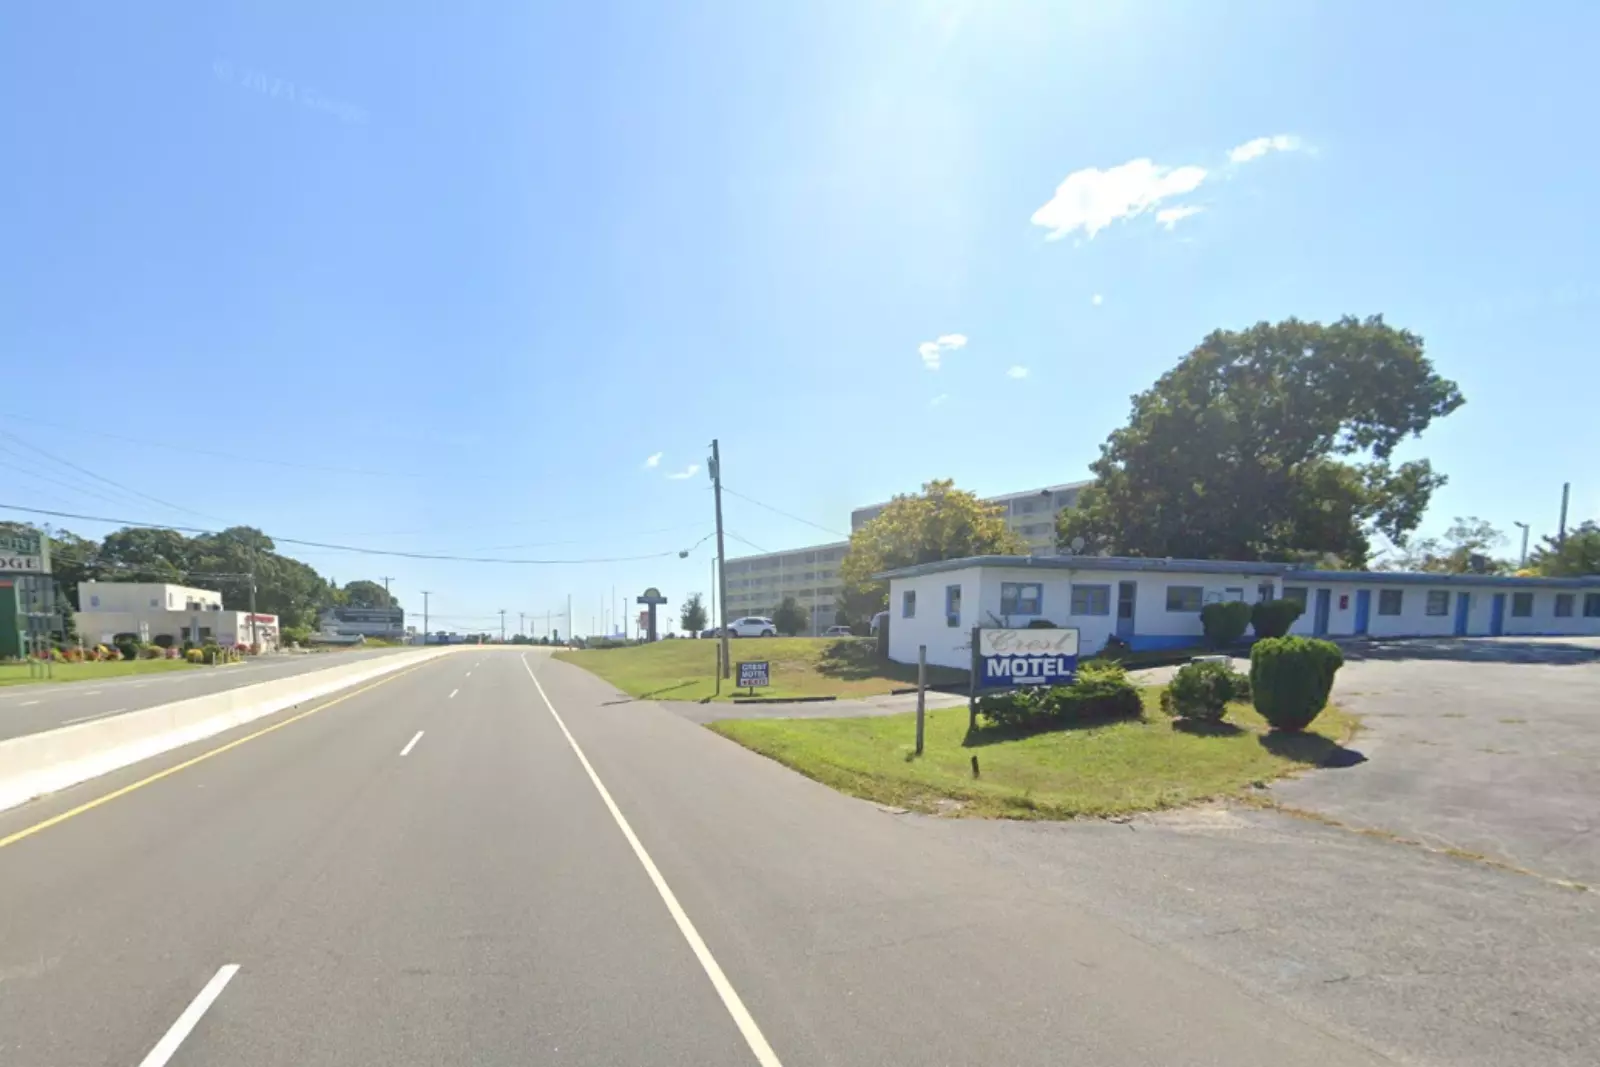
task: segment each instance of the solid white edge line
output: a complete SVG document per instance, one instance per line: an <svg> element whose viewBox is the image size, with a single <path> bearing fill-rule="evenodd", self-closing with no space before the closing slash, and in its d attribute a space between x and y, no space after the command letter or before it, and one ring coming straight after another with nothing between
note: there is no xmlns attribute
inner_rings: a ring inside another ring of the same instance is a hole
<svg viewBox="0 0 1600 1067"><path fill-rule="evenodd" d="M524 667L542 699L610 813L658 892L681 933L685 938L757 1061L763 1067L781 1067L781 1063L757 1024L646 850L543 689L523 653L521 659Z"/></svg>
<svg viewBox="0 0 1600 1067"><path fill-rule="evenodd" d="M399 754L402 758L408 754L423 736L425 731L419 730L411 740L406 745Z"/></svg>
<svg viewBox="0 0 1600 1067"><path fill-rule="evenodd" d="M452 699L456 696L460 689L453 689L449 695L448 699Z"/></svg>
<svg viewBox="0 0 1600 1067"><path fill-rule="evenodd" d="M141 1062L139 1067L164 1067L205 1013L240 969L238 964L229 964L222 967L211 979Z"/></svg>

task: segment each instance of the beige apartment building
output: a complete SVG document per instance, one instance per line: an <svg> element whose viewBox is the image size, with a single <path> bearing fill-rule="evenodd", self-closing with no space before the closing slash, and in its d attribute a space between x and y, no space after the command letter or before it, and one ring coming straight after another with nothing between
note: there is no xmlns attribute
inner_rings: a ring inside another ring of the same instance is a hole
<svg viewBox="0 0 1600 1067"><path fill-rule="evenodd" d="M792 595L812 617L812 634L819 634L835 622L840 590L838 568L849 542L844 541L758 555L731 558L726 562L727 618L734 619L749 615L771 616L784 597ZM1055 514L1076 504L1080 490L1092 482L1083 481L984 498L986 502L1004 506L1007 526L1023 537L1033 555L1054 555ZM852 510L852 531L874 518L887 506L887 502Z"/></svg>

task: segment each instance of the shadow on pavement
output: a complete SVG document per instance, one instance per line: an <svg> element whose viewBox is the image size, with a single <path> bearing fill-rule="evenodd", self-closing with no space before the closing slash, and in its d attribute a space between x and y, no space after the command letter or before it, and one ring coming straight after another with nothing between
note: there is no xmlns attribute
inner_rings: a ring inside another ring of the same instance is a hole
<svg viewBox="0 0 1600 1067"><path fill-rule="evenodd" d="M1395 661L1416 660L1567 665L1594 663L1600 660L1600 643L1586 643L1581 639L1566 641L1556 638L1539 640L1496 638L1415 638L1342 644L1346 661Z"/></svg>
<svg viewBox="0 0 1600 1067"><path fill-rule="evenodd" d="M1274 731L1260 736L1260 742L1263 747L1281 757L1323 768L1335 769L1353 767L1367 761L1367 757L1360 751L1346 747L1332 740L1313 733L1287 733Z"/></svg>

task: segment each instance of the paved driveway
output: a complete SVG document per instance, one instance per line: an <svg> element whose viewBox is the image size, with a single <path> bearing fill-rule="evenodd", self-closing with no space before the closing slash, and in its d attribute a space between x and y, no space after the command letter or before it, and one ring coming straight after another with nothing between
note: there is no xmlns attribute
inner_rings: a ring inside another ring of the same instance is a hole
<svg viewBox="0 0 1600 1067"><path fill-rule="evenodd" d="M1486 638L1401 641L1348 646L1335 691L1336 700L1363 717L1364 729L1353 746L1366 761L1279 784L1272 791L1281 804L1325 814L1353 827L1387 831L1440 848L1464 850L1543 875L1600 887L1600 705L1600 638Z"/></svg>

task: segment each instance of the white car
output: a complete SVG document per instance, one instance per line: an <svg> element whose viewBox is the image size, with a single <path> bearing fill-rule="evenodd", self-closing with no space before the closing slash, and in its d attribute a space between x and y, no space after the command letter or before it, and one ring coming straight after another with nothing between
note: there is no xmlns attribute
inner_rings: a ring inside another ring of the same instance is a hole
<svg viewBox="0 0 1600 1067"><path fill-rule="evenodd" d="M845 637L852 636L852 631L849 626L839 625L829 627L822 636L829 637Z"/></svg>
<svg viewBox="0 0 1600 1067"><path fill-rule="evenodd" d="M727 626L729 637L774 637L778 634L774 623L770 618L752 616L736 619Z"/></svg>

